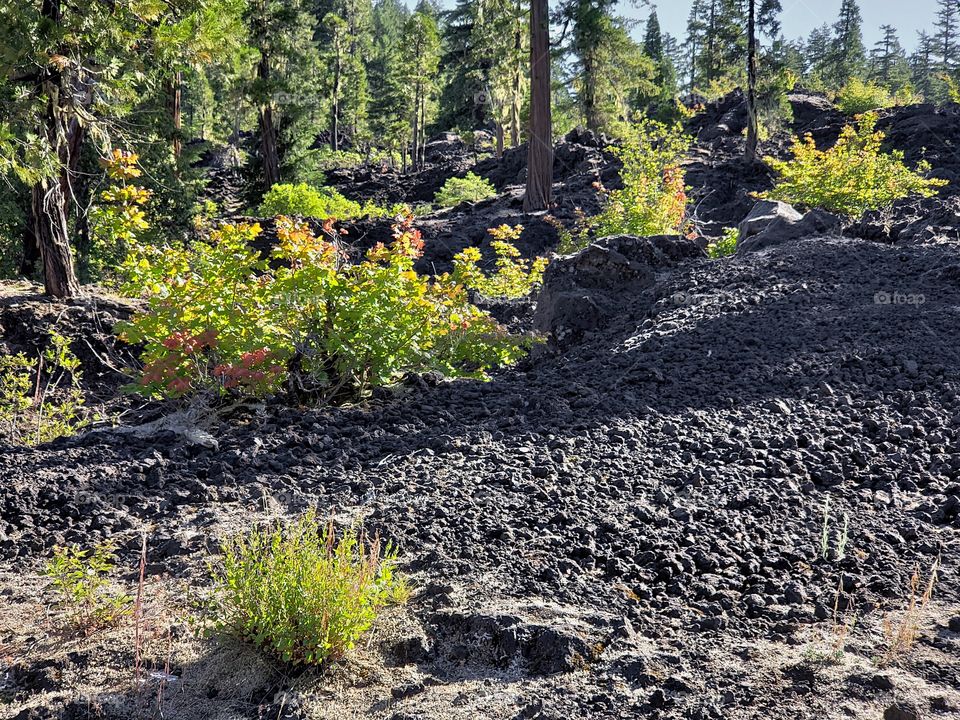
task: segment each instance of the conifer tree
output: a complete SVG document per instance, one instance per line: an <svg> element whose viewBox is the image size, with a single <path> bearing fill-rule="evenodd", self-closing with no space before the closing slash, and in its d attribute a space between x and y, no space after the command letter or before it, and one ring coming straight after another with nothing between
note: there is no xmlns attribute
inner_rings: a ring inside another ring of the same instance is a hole
<svg viewBox="0 0 960 720"><path fill-rule="evenodd" d="M852 77L863 77L866 64L866 53L863 40L861 11L856 0L842 0L837 22L833 26L833 34L829 54L830 81L835 88L843 87Z"/></svg>

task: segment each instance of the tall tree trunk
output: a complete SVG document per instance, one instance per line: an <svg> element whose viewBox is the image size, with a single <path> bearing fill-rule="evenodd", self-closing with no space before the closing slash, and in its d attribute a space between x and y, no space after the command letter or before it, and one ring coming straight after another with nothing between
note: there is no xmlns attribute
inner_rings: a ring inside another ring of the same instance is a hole
<svg viewBox="0 0 960 720"><path fill-rule="evenodd" d="M44 271L45 293L58 298L73 298L81 293L74 269L67 220L67 203L70 187L71 150L75 147L63 115L62 98L66 95L61 72L48 66L43 72L38 89L47 102L41 133L56 155L60 169L58 176L39 180L31 190L31 222ZM60 0L42 0L41 16L58 27L61 22Z"/></svg>
<svg viewBox="0 0 960 720"><path fill-rule="evenodd" d="M174 72L168 83L168 99L172 125L172 149L175 158L179 158L182 153L182 72L178 70Z"/></svg>
<svg viewBox="0 0 960 720"><path fill-rule="evenodd" d="M748 123L745 153L745 159L748 164L756 163L759 129L756 102L757 56L757 47L755 25L756 0L748 0L748 26L747 30L748 38L747 69L748 83L747 99Z"/></svg>
<svg viewBox="0 0 960 720"><path fill-rule="evenodd" d="M340 56L339 45L336 46L336 56L334 68L334 76L332 106L331 129L330 147L335 152L339 150L339 127L340 105L341 79L341 60ZM335 40L336 43L340 42Z"/></svg>
<svg viewBox="0 0 960 720"><path fill-rule="evenodd" d="M596 64L592 48L584 55L583 62L584 67L583 78L583 108L587 129L599 132L601 123L597 109L597 89Z"/></svg>
<svg viewBox="0 0 960 720"><path fill-rule="evenodd" d="M277 140L277 133L273 113L272 101L268 98L261 104L259 114L259 128L265 190L269 190L272 186L280 182L279 155ZM270 77L270 71L269 58L263 53L257 67L258 77L267 84Z"/></svg>
<svg viewBox="0 0 960 720"><path fill-rule="evenodd" d="M521 93L522 71L521 61L522 43L522 27L518 5L517 12L517 19L515 24L514 45L514 68L511 107L510 129L511 147L517 147L520 143L520 116L522 100Z"/></svg>
<svg viewBox="0 0 960 720"><path fill-rule="evenodd" d="M411 130L411 170L415 173L417 170L419 152L418 154L419 131L420 101L419 103L420 87L418 83L415 94L414 109Z"/></svg>
<svg viewBox="0 0 960 720"><path fill-rule="evenodd" d="M530 31L531 35L530 50L531 91L530 98L530 127L528 145L527 179L523 207L525 212L544 210L548 207L551 199L553 176L553 159L550 74L551 66L549 28L549 0L531 0Z"/></svg>

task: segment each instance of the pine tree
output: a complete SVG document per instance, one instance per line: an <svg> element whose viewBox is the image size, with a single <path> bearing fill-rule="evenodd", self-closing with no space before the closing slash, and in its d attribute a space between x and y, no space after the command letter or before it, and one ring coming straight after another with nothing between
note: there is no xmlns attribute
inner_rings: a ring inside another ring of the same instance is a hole
<svg viewBox="0 0 960 720"><path fill-rule="evenodd" d="M367 69L370 97L370 124L373 137L377 138L380 147L388 151L391 163L395 155L401 155L404 164L406 160L405 143L408 124L408 110L404 82L401 52L404 29L410 14L402 0L378 0L372 11L372 47Z"/></svg>
<svg viewBox="0 0 960 720"><path fill-rule="evenodd" d="M654 8L651 12L647 20L644 37L643 49L646 55L658 63L662 60L664 53L663 38L656 10Z"/></svg>
<svg viewBox="0 0 960 720"><path fill-rule="evenodd" d="M882 35L881 39L875 43L870 55L871 73L871 79L896 92L906 88L910 83L911 73L906 54L901 45L895 27L888 25L884 25L880 28Z"/></svg>
<svg viewBox="0 0 960 720"><path fill-rule="evenodd" d="M825 24L813 29L808 37L805 47L806 64L804 74L805 80L813 87L817 89L825 86L830 70L831 49L833 42L831 28Z"/></svg>
<svg viewBox="0 0 960 720"><path fill-rule="evenodd" d="M924 31L919 31L916 50L910 55L909 62L912 75L912 81L917 90L929 101L934 99L933 77L936 70L935 58L939 44L936 37L932 36Z"/></svg>
<svg viewBox="0 0 960 720"><path fill-rule="evenodd" d="M423 169L423 152L426 136L426 127L432 108L432 98L437 89L437 72L439 63L440 43L439 34L436 22L431 14L417 11L407 20L404 29L401 53L401 69L408 94L410 123L410 142L412 165L415 170Z"/></svg>
<svg viewBox="0 0 960 720"><path fill-rule="evenodd" d="M829 80L835 88L843 87L852 77L863 77L866 64L866 55L862 32L862 18L859 6L856 0L843 0L841 6L837 22L833 25L833 35L829 55Z"/></svg>
<svg viewBox="0 0 960 720"><path fill-rule="evenodd" d="M949 72L956 67L958 60L958 44L958 28L960 28L960 4L955 0L938 0L938 8L935 25L937 53L939 57L939 69L944 72Z"/></svg>

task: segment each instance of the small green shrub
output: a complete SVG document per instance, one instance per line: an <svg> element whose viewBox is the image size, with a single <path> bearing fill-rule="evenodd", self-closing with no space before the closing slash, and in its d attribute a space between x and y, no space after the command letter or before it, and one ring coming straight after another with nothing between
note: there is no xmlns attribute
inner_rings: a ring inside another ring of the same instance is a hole
<svg viewBox="0 0 960 720"><path fill-rule="evenodd" d="M383 549L378 538L369 540L357 529L350 529L337 538L332 523L321 525L313 513L308 513L287 529L277 526L269 530L255 530L228 540L223 546L222 563L212 572L215 590L213 612L218 627L290 665L318 665L342 657L373 624L380 610L391 602L404 602L408 593L404 580L396 574L397 554L389 544Z"/></svg>
<svg viewBox="0 0 960 720"><path fill-rule="evenodd" d="M453 262L454 268L452 276L455 281L489 298L519 298L527 296L542 283L543 274L549 262L546 257L539 257L531 262L522 258L514 243L518 241L523 230L521 225L511 227L505 224L487 231L493 238L491 244L497 256L495 273L490 275L485 274L478 265L481 259L480 249L473 247L467 248L455 256Z"/></svg>
<svg viewBox="0 0 960 720"><path fill-rule="evenodd" d="M35 445L73 434L90 422L84 404L85 400L80 385L80 361L69 348L69 339L53 331L49 337L49 345L34 362L22 354L0 356L0 434L17 443Z"/></svg>
<svg viewBox="0 0 960 720"><path fill-rule="evenodd" d="M78 629L88 634L94 630L114 625L124 616L129 614L132 598L128 595L109 591L109 574L113 571L115 563L115 547L108 542L99 544L91 550L82 550L77 547L58 547L54 549L54 556L47 564L44 571L72 615L72 620Z"/></svg>
<svg viewBox="0 0 960 720"><path fill-rule="evenodd" d="M469 171L463 178L449 178L435 197L436 204L442 207L453 207L465 202L478 202L496 196L496 191L490 181L480 177Z"/></svg>
<svg viewBox="0 0 960 720"><path fill-rule="evenodd" d="M929 198L936 193L936 189L948 184L946 180L925 178L924 174L930 171L929 163L921 162L913 172L903 163L903 152L882 153L880 148L885 134L875 130L877 115L868 112L860 120L857 128L846 125L834 147L824 151L818 150L811 136L795 140L792 147L793 159L784 161L768 157L766 161L779 177L774 189L759 196L808 207L816 207L856 217L868 210L886 208L896 200L914 194Z"/></svg>
<svg viewBox="0 0 960 720"><path fill-rule="evenodd" d="M98 200L91 210L90 221L92 244L90 251L79 260L84 280L103 279L120 263L140 237L150 227L143 208L153 195L150 191L131 182L143 174L138 167L139 158L137 154L114 149L109 157L100 161L112 184L98 195Z"/></svg>
<svg viewBox="0 0 960 720"><path fill-rule="evenodd" d="M363 208L359 203L349 200L332 188L316 188L304 183L296 184L281 183L272 186L265 195L259 209L260 214L264 216L300 216L325 220L330 218L349 219L363 215Z"/></svg>
<svg viewBox="0 0 960 720"><path fill-rule="evenodd" d="M859 78L852 78L838 93L835 100L837 106L846 115L859 115L868 111L892 107L896 102L894 96L884 87L871 82L866 82Z"/></svg>
<svg viewBox="0 0 960 720"><path fill-rule="evenodd" d="M706 248L708 256L713 259L729 256L735 253L739 236L739 230L736 228L724 228L722 237L709 243Z"/></svg>
<svg viewBox="0 0 960 720"><path fill-rule="evenodd" d="M689 138L684 136L679 125L670 125L646 119L633 125L623 126L624 136L621 145L612 149L623 164L620 174L623 185L621 189L609 191L597 184L603 205L600 213L594 217L582 218L574 232L561 235L560 251L564 253L574 252L586 246L591 238L623 234L646 236L681 232L686 222L687 198L683 175L679 163L689 147Z"/></svg>
<svg viewBox="0 0 960 720"><path fill-rule="evenodd" d="M470 303L465 289L446 274L432 280L413 269L423 250L422 236L406 221L396 226L394 243L374 246L359 263L349 264L336 243L330 221L324 238L317 238L307 225L279 217L277 224L279 244L273 254L278 266L272 269L250 244L261 231L258 225L225 226L213 234L210 243L198 242L188 247L146 248L130 256L124 267L128 279L127 292L145 292L150 308L117 327L123 341L145 344L141 390L150 395L178 396L194 390L236 391L259 395L270 393L295 372L297 383L325 397L364 394L370 387L393 383L409 373L434 371L450 377L485 378L489 368L514 362L526 352L530 339L510 335L487 314Z"/></svg>

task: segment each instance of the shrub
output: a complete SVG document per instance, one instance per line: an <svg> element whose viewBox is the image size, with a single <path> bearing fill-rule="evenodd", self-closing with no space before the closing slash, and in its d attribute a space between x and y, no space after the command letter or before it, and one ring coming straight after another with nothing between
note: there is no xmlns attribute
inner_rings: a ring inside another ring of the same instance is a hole
<svg viewBox="0 0 960 720"><path fill-rule="evenodd" d="M478 265L481 259L479 248L470 247L457 254L453 260L454 269L452 277L457 282L489 298L519 298L527 296L542 283L543 274L549 261L544 257L539 257L531 262L521 258L519 251L513 243L519 240L523 227L519 225L512 227L505 224L487 231L493 238L491 245L497 257L496 263L497 271L492 275L485 275Z"/></svg>
<svg viewBox="0 0 960 720"><path fill-rule="evenodd" d="M99 194L99 201L91 210L90 224L92 243L90 251L81 258L81 266L84 279L102 278L109 268L116 267L128 253L129 248L135 244L141 233L150 227L143 208L152 196L151 191L129 182L143 175L137 165L139 160L138 155L115 148L109 157L100 160L101 166L105 169L111 185Z"/></svg>
<svg viewBox="0 0 960 720"><path fill-rule="evenodd" d="M835 100L838 107L842 112L848 115L858 115L873 110L887 108L896 104L893 95L884 87L871 82L866 82L859 78L852 78L838 93Z"/></svg>
<svg viewBox="0 0 960 720"><path fill-rule="evenodd" d="M261 395L276 389L294 367L301 388L327 396L364 393L369 387L391 383L410 373L436 371L448 376L485 378L487 369L516 361L530 344L527 339L510 335L488 315L469 303L466 290L447 275L431 280L413 270L423 248L422 237L407 221L395 227L395 239L389 246L375 245L358 264L347 264L328 222L325 237L317 238L307 225L279 217L277 224L279 244L274 252L275 270L249 244L261 231L257 225L226 226L212 235L211 242L138 252L126 261L127 291L145 289L150 308L117 327L124 341L145 344L141 389L148 394L176 396L195 390L233 390Z"/></svg>
<svg viewBox="0 0 960 720"><path fill-rule="evenodd" d="M584 248L591 236L600 237L621 234L645 236L680 232L685 224L687 199L683 176L679 163L689 146L689 139L683 135L679 125L669 125L646 119L632 126L625 126L625 136L620 146L612 149L623 164L620 174L623 185L621 189L609 191L598 184L603 205L601 212L594 217L582 219L574 233L562 237L560 252L571 252Z"/></svg>
<svg viewBox="0 0 960 720"><path fill-rule="evenodd" d="M342 657L372 625L381 609L389 603L406 600L406 584L395 572L398 557L389 544L382 550L378 537L368 541L355 527L336 538L332 523L321 526L313 513L309 513L285 530L278 525L267 531L255 530L228 540L224 545L221 566L213 571L215 591L213 610L218 627L291 665L318 665Z"/></svg>
<svg viewBox="0 0 960 720"><path fill-rule="evenodd" d="M706 249L709 257L715 259L732 255L736 252L737 244L739 236L739 230L736 228L724 228L722 237L708 244Z"/></svg>
<svg viewBox="0 0 960 720"><path fill-rule="evenodd" d="M463 178L450 177L435 197L435 202L442 207L453 207L465 202L478 202L496 196L496 191L490 181L480 177L469 171Z"/></svg>
<svg viewBox="0 0 960 720"><path fill-rule="evenodd" d="M332 188L316 188L304 183L296 184L281 183L272 186L264 196L259 209L260 214L266 216L301 216L325 220L332 217L347 219L361 216L363 209L359 203L349 200Z"/></svg>
<svg viewBox="0 0 960 720"><path fill-rule="evenodd" d="M84 406L84 397L80 385L80 362L69 348L69 339L53 331L49 337L49 345L34 362L22 354L0 356L0 433L15 442L34 445L72 434L89 423Z"/></svg>
<svg viewBox="0 0 960 720"><path fill-rule="evenodd" d="M126 594L110 592L108 575L113 571L115 560L114 547L109 543L102 543L89 550L82 550L77 547L56 547L53 558L45 566L44 574L51 579L54 587L72 614L72 620L78 628L86 633L112 625L129 612L132 598Z"/></svg>
<svg viewBox="0 0 960 720"><path fill-rule="evenodd" d="M759 196L809 207L816 207L857 217L867 210L885 208L896 200L912 194L929 197L935 194L936 189L947 184L945 180L924 178L931 166L922 161L913 172L904 164L902 151L883 153L880 149L884 134L875 130L877 115L868 112L860 120L858 127L845 126L835 146L825 151L818 150L811 136L795 140L792 147L793 159L783 161L768 157L766 161L780 177L774 189Z"/></svg>

